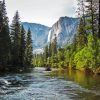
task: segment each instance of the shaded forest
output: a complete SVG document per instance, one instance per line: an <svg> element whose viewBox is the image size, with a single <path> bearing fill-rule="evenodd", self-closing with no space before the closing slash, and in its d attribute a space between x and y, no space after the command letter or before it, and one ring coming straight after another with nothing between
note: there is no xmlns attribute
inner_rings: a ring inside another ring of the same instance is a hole
<svg viewBox="0 0 100 100"><path fill-rule="evenodd" d="M23 25L22 27L20 17L18 11L16 11L15 16L14 14L13 20L10 26L9 25L9 20L7 16L6 8L5 4L5 0L1 1L0 2L0 70L9 70L11 68L15 69L26 68L33 65L30 63L32 63L33 51L32 45L31 32L29 28L28 32L25 31Z"/></svg>

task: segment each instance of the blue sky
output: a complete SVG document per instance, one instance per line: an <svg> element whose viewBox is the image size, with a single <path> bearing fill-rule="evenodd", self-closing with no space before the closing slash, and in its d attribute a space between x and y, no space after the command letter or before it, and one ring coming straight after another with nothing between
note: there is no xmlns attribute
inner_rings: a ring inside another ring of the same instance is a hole
<svg viewBox="0 0 100 100"><path fill-rule="evenodd" d="M64 16L75 17L75 13L77 2L76 4L76 0L6 0L6 4L7 8L8 16L10 20L10 23L17 9L19 12L21 17L21 21L26 22L30 22L43 24L48 26L52 26L59 18L60 17Z"/></svg>

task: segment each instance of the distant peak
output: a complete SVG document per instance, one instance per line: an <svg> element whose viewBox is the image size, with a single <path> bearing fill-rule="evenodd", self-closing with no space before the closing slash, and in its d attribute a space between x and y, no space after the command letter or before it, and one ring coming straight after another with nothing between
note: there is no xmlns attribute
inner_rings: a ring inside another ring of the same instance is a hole
<svg viewBox="0 0 100 100"><path fill-rule="evenodd" d="M60 16L59 20L70 19L77 19L77 18L65 16L61 17Z"/></svg>
<svg viewBox="0 0 100 100"><path fill-rule="evenodd" d="M62 16L64 17L59 17L62 18L71 18L67 16Z"/></svg>
<svg viewBox="0 0 100 100"><path fill-rule="evenodd" d="M51 28L45 25L43 25L39 23L25 22L22 22L22 24L26 25L24 24L29 25L41 26Z"/></svg>
<svg viewBox="0 0 100 100"><path fill-rule="evenodd" d="M63 16L65 17L60 17L60 19L68 19L73 17Z"/></svg>

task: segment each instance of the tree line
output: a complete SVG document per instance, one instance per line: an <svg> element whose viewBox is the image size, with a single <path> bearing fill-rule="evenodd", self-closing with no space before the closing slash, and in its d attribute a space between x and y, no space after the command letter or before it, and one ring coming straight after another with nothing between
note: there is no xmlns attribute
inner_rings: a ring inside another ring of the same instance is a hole
<svg viewBox="0 0 100 100"><path fill-rule="evenodd" d="M45 46L44 51L44 53L42 54L34 54L33 57L33 65L37 67L41 67L44 66L42 67L49 66L55 67L54 66L56 67L56 64L54 63L58 63L57 58L57 38L55 33L53 41L49 43L49 44Z"/></svg>
<svg viewBox="0 0 100 100"><path fill-rule="evenodd" d="M10 26L9 25L9 20L7 16L6 8L5 4L5 0L2 1L0 1L0 69L6 69L12 67L16 68L19 67L19 68L28 67L32 65L33 50L32 45L31 32L29 28L27 32L26 32L20 20L20 17L18 11L16 11L15 16L14 14L13 20Z"/></svg>
<svg viewBox="0 0 100 100"><path fill-rule="evenodd" d="M67 68L65 67L71 68L83 70L88 69L94 71L92 72L96 72L100 73L100 12L99 14L100 8L100 0L94 1L96 0L77 0L78 2L77 14L79 19L79 23L77 31L77 34L75 34L74 38L72 43L65 46L67 47L63 48L58 48L57 45L57 38L55 37L54 41L49 43L50 44L46 46L44 50L44 54L39 55L35 55L34 58L38 59L34 61L35 65L38 66L43 66L48 63L52 67L60 67Z"/></svg>

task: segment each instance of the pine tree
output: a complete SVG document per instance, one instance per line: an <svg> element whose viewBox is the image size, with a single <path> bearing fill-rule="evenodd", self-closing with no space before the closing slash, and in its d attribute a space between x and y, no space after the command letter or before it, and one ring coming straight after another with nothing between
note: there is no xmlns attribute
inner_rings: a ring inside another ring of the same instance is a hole
<svg viewBox="0 0 100 100"><path fill-rule="evenodd" d="M52 43L52 54L53 56L57 54L57 38L55 33L54 38L54 39Z"/></svg>
<svg viewBox="0 0 100 100"><path fill-rule="evenodd" d="M95 47L95 51L94 54L93 54L95 58L94 59L95 64L97 64L97 61L98 57L97 59L98 51L98 46L97 42L98 36L98 18L97 9L98 9L95 2L93 1L95 0L87 0L88 5L87 8L87 12L86 13L89 17L87 21L88 21L87 27L88 25L87 31L88 29L91 34L92 32L93 38L93 42L94 40L92 48L93 50Z"/></svg>
<svg viewBox="0 0 100 100"><path fill-rule="evenodd" d="M44 59L45 65L47 63L47 59L49 56L48 49L48 45L46 45L44 49Z"/></svg>
<svg viewBox="0 0 100 100"><path fill-rule="evenodd" d="M17 66L18 65L20 65L21 61L20 56L20 52L21 44L20 46L21 38L21 24L19 15L18 10L15 14L15 17L14 15L11 27L11 33L12 47L12 56L13 64Z"/></svg>
<svg viewBox="0 0 100 100"><path fill-rule="evenodd" d="M100 40L100 0L99 0L98 5L99 3L98 7L99 5L98 13L99 17L98 18L98 36Z"/></svg>
<svg viewBox="0 0 100 100"><path fill-rule="evenodd" d="M97 19L98 19L97 16L97 10L96 3L92 0L87 0L85 1L89 4L86 6L87 11L86 9L86 13L89 18L86 20L88 21L87 26L88 28L86 29L90 31L88 32L90 32L94 35L97 36L97 22L98 24Z"/></svg>
<svg viewBox="0 0 100 100"><path fill-rule="evenodd" d="M26 43L25 35L26 33L23 26L22 25L21 32L21 42L20 46L21 44L20 49L20 56L21 62L21 66L25 66L25 55Z"/></svg>
<svg viewBox="0 0 100 100"><path fill-rule="evenodd" d="M79 50L80 49L82 48L86 45L87 41L87 36L88 35L84 34L84 24L82 23L84 23L82 18L81 17L80 22L78 29L78 32L76 36L76 39L77 43L76 44Z"/></svg>
<svg viewBox="0 0 100 100"><path fill-rule="evenodd" d="M78 7L77 12L78 16L80 19L79 27L79 31L81 31L81 34L85 35L84 36L84 44L87 44L87 38L86 25L86 17L87 19L85 12L86 11L85 6L85 0L77 0L78 2ZM80 34L79 32L78 35Z"/></svg>
<svg viewBox="0 0 100 100"><path fill-rule="evenodd" d="M26 47L25 54L26 60L25 58L26 62L26 65L31 66L32 62L33 54L33 49L32 45L31 32L29 28L28 30L26 42Z"/></svg>
<svg viewBox="0 0 100 100"><path fill-rule="evenodd" d="M51 49L52 47L51 52L51 58L49 59L51 62L53 67L56 67L57 65L58 60L57 57L57 39L56 34L54 34L54 38L52 42L51 43Z"/></svg>
<svg viewBox="0 0 100 100"><path fill-rule="evenodd" d="M78 6L77 13L79 18L82 18L84 27L85 29L85 23L86 25L85 19L86 15L85 17L85 0L77 0L78 2Z"/></svg>
<svg viewBox="0 0 100 100"><path fill-rule="evenodd" d="M48 48L48 56L51 57L52 55L52 43L50 41Z"/></svg>
<svg viewBox="0 0 100 100"><path fill-rule="evenodd" d="M7 66L8 63L9 65L10 61L10 55L11 57L10 52L10 48L11 44L9 32L8 18L7 15L5 3L5 0L3 0L3 2L0 1L0 65Z"/></svg>

